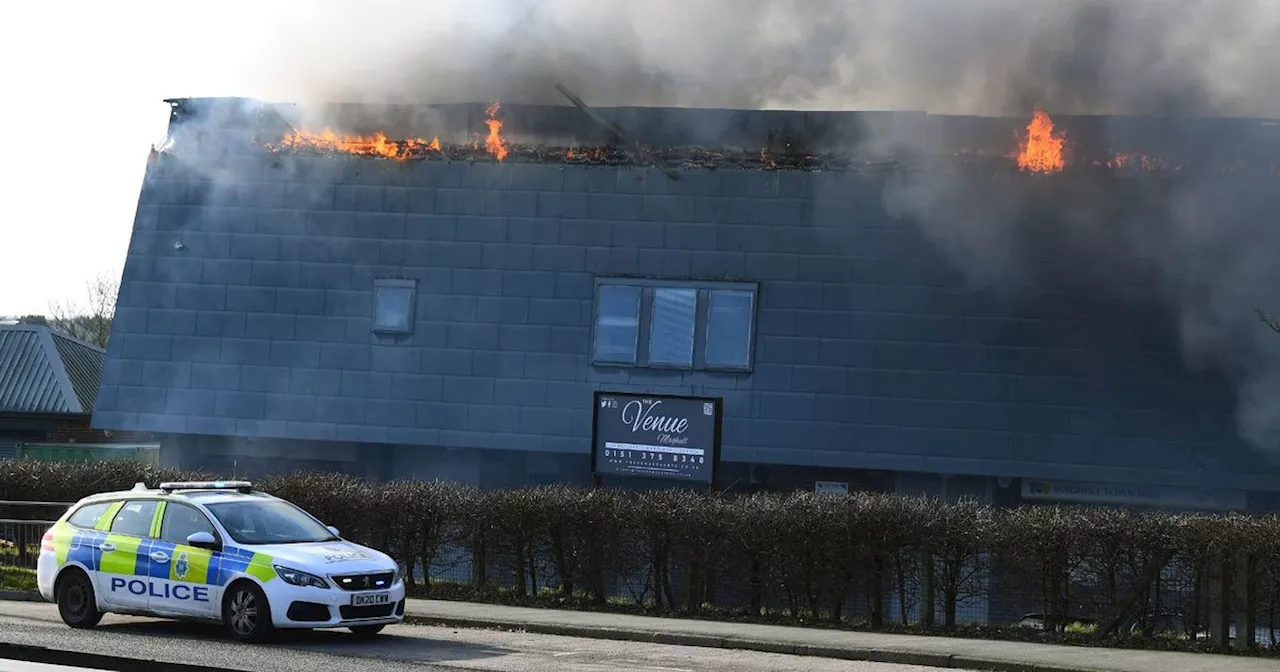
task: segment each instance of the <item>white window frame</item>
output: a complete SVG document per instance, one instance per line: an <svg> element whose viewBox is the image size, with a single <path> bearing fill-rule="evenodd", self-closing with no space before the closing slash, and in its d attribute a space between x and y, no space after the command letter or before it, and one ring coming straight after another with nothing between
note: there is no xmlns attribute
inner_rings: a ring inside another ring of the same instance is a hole
<svg viewBox="0 0 1280 672"><path fill-rule="evenodd" d="M754 369L754 350L759 308L759 282L641 278L599 275L594 278L590 352L590 365L601 367L642 368L673 370L694 370L714 372L749 373ZM658 289L696 289L693 349L690 365L655 363L650 361L650 345L652 341L653 292ZM743 365L708 365L706 361L707 335L709 324L710 292L718 290L746 291L752 295L748 337L747 360ZM641 287L635 355L631 363L597 360L595 356L600 304L600 287L613 285Z"/></svg>

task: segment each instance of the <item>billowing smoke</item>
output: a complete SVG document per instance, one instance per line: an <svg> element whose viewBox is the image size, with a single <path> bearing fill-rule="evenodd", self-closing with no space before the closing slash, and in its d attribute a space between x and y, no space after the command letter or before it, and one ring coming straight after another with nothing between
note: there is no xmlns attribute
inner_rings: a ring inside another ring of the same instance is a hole
<svg viewBox="0 0 1280 672"><path fill-rule="evenodd" d="M561 80L594 105L873 110L882 109L1025 118L1035 105L1058 114L1280 117L1280 3L1269 0L1100 0L1058 3L1009 0L646 0L628 3L593 0L472 0L407 4L384 1L307 4L281 24L278 38L255 64L275 100L426 103L490 101L564 103L552 85ZM1170 187L1132 187L1131 208L1109 206L1114 185L1083 181L1063 187L1052 213L1034 196L992 181L981 183L945 170L924 170L892 177L883 195L889 212L916 223L974 283L987 288L1044 287L1073 274L1105 293L1161 302L1173 315L1190 365L1217 367L1237 383L1239 427L1250 443L1280 453L1280 339L1256 319L1255 307L1280 311L1280 228L1274 224L1275 203L1219 207L1236 196L1214 176L1187 173Z"/></svg>
<svg viewBox="0 0 1280 672"><path fill-rule="evenodd" d="M1280 58L1280 4L1270 0L1088 0L1062 3L1013 0L646 0L642 2L600 2L596 0L472 0L405 4L381 0L374 2L314 2L282 19L278 38L259 64L279 98L412 103L506 100L531 103L562 103L552 84L561 80L598 105L923 110L938 113L1022 116L1033 104L1060 113L1280 116Z"/></svg>

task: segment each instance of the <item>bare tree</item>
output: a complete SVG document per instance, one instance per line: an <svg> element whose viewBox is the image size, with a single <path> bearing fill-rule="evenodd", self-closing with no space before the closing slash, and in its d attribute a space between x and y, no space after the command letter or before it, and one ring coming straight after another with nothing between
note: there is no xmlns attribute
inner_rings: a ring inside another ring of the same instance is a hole
<svg viewBox="0 0 1280 672"><path fill-rule="evenodd" d="M82 341L104 348L107 346L119 288L115 275L110 273L101 273L86 283L87 295L87 303L83 304L73 300L62 302L54 302L50 304L48 325L52 328Z"/></svg>

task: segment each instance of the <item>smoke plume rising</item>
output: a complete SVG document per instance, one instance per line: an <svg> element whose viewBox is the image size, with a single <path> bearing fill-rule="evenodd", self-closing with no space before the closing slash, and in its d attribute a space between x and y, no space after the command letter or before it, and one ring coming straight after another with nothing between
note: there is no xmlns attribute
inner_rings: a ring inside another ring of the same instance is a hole
<svg viewBox="0 0 1280 672"><path fill-rule="evenodd" d="M1280 2L1268 0L1088 0L1062 3L994 0L652 0L628 3L591 0L477 0L412 4L380 2L307 4L283 26L262 62L271 99L304 102L439 103L495 100L562 104L552 85L560 80L595 105L871 110L886 109L1025 118L1036 105L1056 114L1280 117ZM1207 176L1185 175L1174 188L1132 194L1144 207L1112 212L1088 195L1104 185L1075 185L1075 199L1051 217L1061 230L1027 229L1037 206L1026 194L994 186L975 194L972 182L950 173L929 170L892 178L883 195L889 212L916 223L976 285L999 288L1032 287L1058 281L1033 252L1053 242L1059 255L1070 255L1061 270L1089 268L1094 291L1139 294L1128 298L1159 301L1174 314L1189 363L1214 365L1237 382L1239 430L1253 445L1280 453L1280 344L1255 317L1255 305L1280 312L1280 229L1269 220L1220 217L1223 189ZM1143 274L1143 283L1109 282L1133 272ZM1253 210L1273 217L1275 200Z"/></svg>
<svg viewBox="0 0 1280 672"><path fill-rule="evenodd" d="M1088 0L1060 3L1007 0L652 0L625 3L590 0L476 0L412 4L379 1L364 3L307 3L305 11L290 13L264 62L268 81L287 99L422 103L503 100L532 103L561 103L553 82L562 80L597 104L751 108L912 109L938 113L1023 116L1034 104L1058 113L1280 116L1280 58L1280 4L1272 0Z"/></svg>

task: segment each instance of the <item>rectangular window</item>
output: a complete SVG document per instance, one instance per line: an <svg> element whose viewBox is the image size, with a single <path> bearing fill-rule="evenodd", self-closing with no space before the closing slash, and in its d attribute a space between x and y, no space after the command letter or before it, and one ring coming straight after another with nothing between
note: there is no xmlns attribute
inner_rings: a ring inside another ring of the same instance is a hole
<svg viewBox="0 0 1280 672"><path fill-rule="evenodd" d="M385 334L411 334L413 330L416 281L411 279L376 279L374 289L374 317L373 332Z"/></svg>
<svg viewBox="0 0 1280 672"><path fill-rule="evenodd" d="M593 361L615 364L636 364L640 313L641 287L625 285L600 285L598 289L594 351Z"/></svg>
<svg viewBox="0 0 1280 672"><path fill-rule="evenodd" d="M172 502L167 503L163 514L159 538L163 541L172 543L176 545L186 545L188 537L192 534L199 532L207 532L216 539L219 535L205 515L193 507Z"/></svg>
<svg viewBox="0 0 1280 672"><path fill-rule="evenodd" d="M752 324L755 311L753 291L727 290L709 290L705 360L708 368L745 369L750 368L753 335Z"/></svg>
<svg viewBox="0 0 1280 672"><path fill-rule="evenodd" d="M655 366L691 367L693 362L697 301L697 290L686 288L653 288L652 293L652 314L650 326L649 364Z"/></svg>
<svg viewBox="0 0 1280 672"><path fill-rule="evenodd" d="M754 341L755 304L758 287L754 282L678 281L601 277L597 279L596 304L592 364L739 371L751 370Z"/></svg>
<svg viewBox="0 0 1280 672"><path fill-rule="evenodd" d="M102 516L110 506L110 502L97 503L85 505L70 516L67 522L73 526L90 530L94 529L100 520Z"/></svg>
<svg viewBox="0 0 1280 672"><path fill-rule="evenodd" d="M154 500L134 500L126 503L115 516L110 528L110 533L142 537L149 537L154 516L158 502Z"/></svg>

